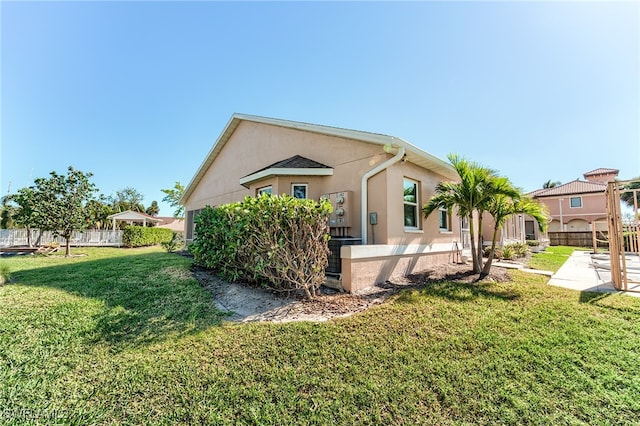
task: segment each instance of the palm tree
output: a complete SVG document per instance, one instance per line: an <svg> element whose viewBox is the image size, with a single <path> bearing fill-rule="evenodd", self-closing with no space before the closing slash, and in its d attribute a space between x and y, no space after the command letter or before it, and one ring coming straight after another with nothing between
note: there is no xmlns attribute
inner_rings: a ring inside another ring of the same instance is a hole
<svg viewBox="0 0 640 426"><path fill-rule="evenodd" d="M640 177L636 177L638 178L634 178L632 182L626 184L621 187L622 191L627 190L627 192L621 192L620 199L626 203L629 207L634 207L634 193L630 190L640 189ZM640 191L635 192L636 198L636 202L640 204Z"/></svg>
<svg viewBox="0 0 640 426"><path fill-rule="evenodd" d="M544 231L548 223L549 219L545 206L533 199L524 195L520 190L512 186L509 196L505 193L497 194L493 197L487 211L491 214L494 219L494 226L491 249L487 260L480 275L481 279L489 274L495 253L498 230L504 226L506 219L516 214L525 214L530 216L535 219L538 223L540 231ZM509 186L511 184L507 181Z"/></svg>
<svg viewBox="0 0 640 426"><path fill-rule="evenodd" d="M543 184L542 188L545 189L553 188L561 185L561 182L559 181L554 181L548 180Z"/></svg>
<svg viewBox="0 0 640 426"><path fill-rule="evenodd" d="M495 171L465 159L452 152L447 157L460 177L460 182L442 182L437 185L435 195L423 206L423 212L426 218L433 212L442 208L449 210L456 207L459 215L469 219L469 227L473 267L474 273L480 273L482 269L481 218L483 213L488 207L492 194L502 186ZM479 214L479 229L477 242L473 218L474 211Z"/></svg>

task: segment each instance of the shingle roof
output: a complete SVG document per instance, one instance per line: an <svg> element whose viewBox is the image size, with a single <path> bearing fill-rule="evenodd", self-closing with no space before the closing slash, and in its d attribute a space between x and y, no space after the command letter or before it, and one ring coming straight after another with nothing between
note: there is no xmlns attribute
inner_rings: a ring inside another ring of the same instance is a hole
<svg viewBox="0 0 640 426"><path fill-rule="evenodd" d="M606 190L607 184L598 182L590 182L577 180L555 187L546 189L540 189L529 193L530 196L535 198L553 196L572 195L603 192Z"/></svg>
<svg viewBox="0 0 640 426"><path fill-rule="evenodd" d="M616 174L616 176L619 172L619 170L617 169L604 168L600 168L584 173L584 177L597 175L608 174Z"/></svg>
<svg viewBox="0 0 640 426"><path fill-rule="evenodd" d="M331 167L299 155L296 155L289 158L279 161L254 172L249 175L256 173L266 170L274 168L331 168Z"/></svg>

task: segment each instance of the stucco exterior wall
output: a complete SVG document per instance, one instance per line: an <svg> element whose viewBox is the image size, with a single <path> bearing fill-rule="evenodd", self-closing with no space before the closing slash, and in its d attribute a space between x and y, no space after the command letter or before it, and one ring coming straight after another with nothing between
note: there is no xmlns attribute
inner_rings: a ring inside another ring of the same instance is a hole
<svg viewBox="0 0 640 426"><path fill-rule="evenodd" d="M606 218L606 199L604 193L579 194L553 197L541 197L537 199L547 206L553 220L558 222L558 231L567 231L590 230L592 222ZM570 199L573 197L582 197L582 207L570 207ZM561 230L559 224L561 220L564 225ZM575 228L569 228L570 221ZM588 223L585 226L584 222Z"/></svg>
<svg viewBox="0 0 640 426"><path fill-rule="evenodd" d="M242 121L203 178L185 202L186 210L196 210L209 205L213 206L242 200L246 195L255 196L257 188L272 185L274 194L290 192L292 182L309 182L309 197L318 199L322 194L343 191L352 191L351 208L360 212L360 178L366 172L390 157L383 151L383 146L259 123ZM315 177L272 177L251 184L248 189L238 183L242 177L249 175L264 167L295 155L300 155L334 168L333 176ZM360 237L360 214L355 214L352 219L351 235Z"/></svg>
<svg viewBox="0 0 640 426"><path fill-rule="evenodd" d="M378 245L374 246L346 246L342 248L342 266L343 270L342 285L347 292L356 293L368 287L421 271L433 266L451 261L450 254L445 247L437 247L426 245L394 246L389 245Z"/></svg>

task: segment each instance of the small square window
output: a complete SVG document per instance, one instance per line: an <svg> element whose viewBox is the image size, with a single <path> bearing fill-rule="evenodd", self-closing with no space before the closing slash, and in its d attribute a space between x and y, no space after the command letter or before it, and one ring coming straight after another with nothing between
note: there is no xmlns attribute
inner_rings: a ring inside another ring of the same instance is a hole
<svg viewBox="0 0 640 426"><path fill-rule="evenodd" d="M292 184L292 186L291 193L292 197L299 199L305 199L307 198L308 186L307 184Z"/></svg>
<svg viewBox="0 0 640 426"><path fill-rule="evenodd" d="M272 193L272 186L267 186L265 187L259 188L257 191L257 196L261 196L266 194L271 195Z"/></svg>
<svg viewBox="0 0 640 426"><path fill-rule="evenodd" d="M570 200L570 207L573 208L578 208L582 207L582 198L580 197L571 197Z"/></svg>

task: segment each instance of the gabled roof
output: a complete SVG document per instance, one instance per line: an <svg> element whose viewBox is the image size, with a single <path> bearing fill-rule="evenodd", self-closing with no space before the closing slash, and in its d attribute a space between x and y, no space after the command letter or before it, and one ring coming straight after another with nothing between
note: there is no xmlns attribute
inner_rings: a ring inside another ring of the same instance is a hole
<svg viewBox="0 0 640 426"><path fill-rule="evenodd" d="M275 168L281 168L285 169L290 168L331 168L331 167L307 158L299 155L295 155L284 160L279 161L263 168L253 173L257 173L268 169Z"/></svg>
<svg viewBox="0 0 640 426"><path fill-rule="evenodd" d="M298 155L279 161L250 174L240 179L240 184L246 187L252 183L270 176L328 176L333 175L333 168L323 164L299 155Z"/></svg>
<svg viewBox="0 0 640 426"><path fill-rule="evenodd" d="M617 175L620 171L617 169L603 168L599 168L585 173L582 175L586 178L588 176L605 175L609 174L613 174Z"/></svg>
<svg viewBox="0 0 640 426"><path fill-rule="evenodd" d="M110 215L107 217L108 219L125 220L140 221L161 222L162 220L150 215L143 213L137 212L130 210L126 210L126 211Z"/></svg>
<svg viewBox="0 0 640 426"><path fill-rule="evenodd" d="M607 187L607 184L598 182L590 182L577 180L575 180L565 184L551 188L545 189L540 189L529 193L530 196L536 198L553 196L574 195L592 193L604 193Z"/></svg>
<svg viewBox="0 0 640 426"><path fill-rule="evenodd" d="M451 180L458 179L458 175L450 164L397 137L374 133L306 123L249 115L234 113L229 121L192 179L185 189L181 202L187 200L241 122L246 121L265 124L303 131L365 142L396 149L402 146L406 148L406 160L426 169L431 170Z"/></svg>

